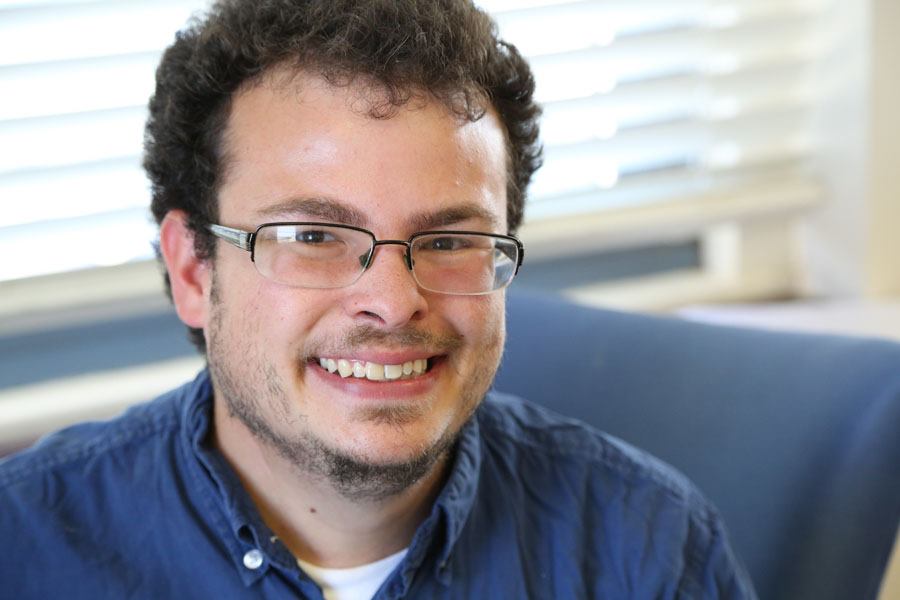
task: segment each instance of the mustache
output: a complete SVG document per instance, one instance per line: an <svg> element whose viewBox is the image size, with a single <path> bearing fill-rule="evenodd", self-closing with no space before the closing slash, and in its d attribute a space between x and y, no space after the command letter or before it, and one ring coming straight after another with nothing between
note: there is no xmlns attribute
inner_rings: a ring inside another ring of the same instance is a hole
<svg viewBox="0 0 900 600"><path fill-rule="evenodd" d="M386 349L399 349L413 347L426 350L434 354L446 354L458 349L463 345L463 336L456 334L438 334L409 327L396 330L387 331L367 325L359 325L347 331L339 342L319 345L307 354L311 356L324 356L335 355L374 346Z"/></svg>

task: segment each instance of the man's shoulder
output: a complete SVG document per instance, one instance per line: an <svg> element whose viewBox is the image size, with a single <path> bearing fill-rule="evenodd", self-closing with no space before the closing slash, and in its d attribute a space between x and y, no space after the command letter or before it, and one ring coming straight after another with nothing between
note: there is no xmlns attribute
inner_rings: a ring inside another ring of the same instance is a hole
<svg viewBox="0 0 900 600"><path fill-rule="evenodd" d="M479 420L486 457L490 461L491 455L502 456L505 461L514 460L524 468L521 476L554 481L583 482L586 489L603 490L602 494L587 493L580 501L606 503L597 509L609 509L610 498L627 498L632 503L624 508L641 511L643 506L662 502L689 518L718 519L715 510L693 483L677 469L645 451L576 419L563 416L541 406L511 395L491 391L479 412Z"/></svg>
<svg viewBox="0 0 900 600"><path fill-rule="evenodd" d="M120 416L105 422L83 423L49 435L34 446L0 463L0 537L14 541L15 551L0 559L0 581L24 598L67 597L132 597L138 589L148 597L173 597L190 580L192 560L225 567L216 577L236 572L219 559L221 537L227 528L210 487L202 483L202 467L191 449L206 431L204 389L189 383L150 402L132 407Z"/></svg>
<svg viewBox="0 0 900 600"><path fill-rule="evenodd" d="M477 500L470 517L472 532L505 531L505 538L516 538L532 562L559 573L559 580L571 583L573 590L593 590L594 597L721 597L753 597L752 588L729 546L719 513L686 476L648 453L577 420L561 416L545 408L511 396L491 392L476 414L481 451Z"/></svg>
<svg viewBox="0 0 900 600"><path fill-rule="evenodd" d="M62 475L67 471L79 471L83 465L118 459L124 454L139 454L151 446L157 446L163 443L177 431L180 420L179 407L183 398L183 388L177 388L151 401L130 407L120 415L109 420L85 422L73 425L47 435L32 446L0 461L0 494L19 483L51 474Z"/></svg>

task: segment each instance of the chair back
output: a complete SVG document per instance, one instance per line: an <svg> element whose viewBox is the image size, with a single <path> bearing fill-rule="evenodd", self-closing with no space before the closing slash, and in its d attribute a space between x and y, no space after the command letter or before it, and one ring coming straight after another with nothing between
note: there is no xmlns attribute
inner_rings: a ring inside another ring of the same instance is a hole
<svg viewBox="0 0 900 600"><path fill-rule="evenodd" d="M900 344L881 340L743 329L577 306L554 297L509 293L507 349L494 386L497 390L514 393L567 415L578 417L663 459L688 475L722 512L734 546L750 572L761 598L776 600L875 599L900 522Z"/></svg>

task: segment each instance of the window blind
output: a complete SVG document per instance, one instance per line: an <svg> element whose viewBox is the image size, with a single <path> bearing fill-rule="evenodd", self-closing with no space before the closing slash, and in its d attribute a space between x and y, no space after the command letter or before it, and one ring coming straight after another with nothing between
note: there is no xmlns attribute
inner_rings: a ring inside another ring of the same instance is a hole
<svg viewBox="0 0 900 600"><path fill-rule="evenodd" d="M819 83L818 62L828 46L822 20L828 5L820 0L604 0L519 6L511 0L485 0L481 3L496 14L503 34L529 56L537 77L538 97L545 107L542 135L545 145L546 165L537 173L531 191L530 220L651 203L665 203L702 194L728 196L728 191L765 182L775 186L815 178L810 161L815 145L814 113Z"/></svg>
<svg viewBox="0 0 900 600"><path fill-rule="evenodd" d="M482 0L479 4L497 17L502 34L529 57L537 78L537 94L545 109L542 132L546 159L531 188L528 221L677 202L707 194L727 202L731 191L766 184L777 198L779 187L816 179L810 162L815 147L813 115L818 89L818 61L829 41L821 20L829 4L824 0L603 0L572 2L545 0ZM158 55L193 12L207 4L199 0L106 0L92 1L37 0L0 3L0 256L0 281L150 258L154 228L148 215L149 189L140 167L142 131Z"/></svg>
<svg viewBox="0 0 900 600"><path fill-rule="evenodd" d="M140 167L146 104L153 89L155 68L162 50L194 12L207 4L199 0L118 0L96 1L35 0L0 3L0 226L0 281L121 263L152 257L151 241L156 233L149 216L149 185Z"/></svg>

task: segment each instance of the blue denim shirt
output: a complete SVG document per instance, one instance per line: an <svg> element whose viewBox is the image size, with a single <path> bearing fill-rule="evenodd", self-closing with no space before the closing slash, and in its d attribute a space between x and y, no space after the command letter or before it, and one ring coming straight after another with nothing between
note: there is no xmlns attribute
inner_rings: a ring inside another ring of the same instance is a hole
<svg viewBox="0 0 900 600"><path fill-rule="evenodd" d="M490 393L462 432L450 475L428 518L418 528L403 561L383 584L375 598L528 598L573 599L755 598L752 587L730 548L718 514L682 476L639 451L583 425L509 396ZM109 422L81 424L47 437L36 446L0 463L0 531L5 549L0 555L0 596L21 599L180 598L322 598L320 590L266 526L232 470L209 442L212 388L206 371L194 381Z"/></svg>

